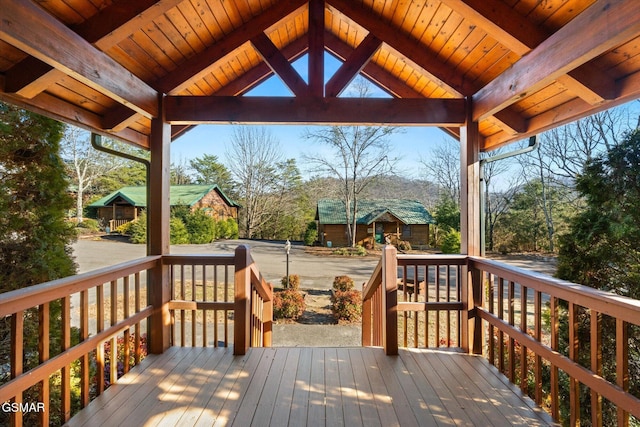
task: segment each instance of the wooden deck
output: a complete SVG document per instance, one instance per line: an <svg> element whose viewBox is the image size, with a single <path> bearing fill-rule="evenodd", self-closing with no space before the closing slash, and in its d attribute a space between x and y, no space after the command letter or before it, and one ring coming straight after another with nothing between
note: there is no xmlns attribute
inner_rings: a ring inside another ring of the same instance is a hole
<svg viewBox="0 0 640 427"><path fill-rule="evenodd" d="M163 355L151 356L73 418L68 426L192 426L196 425L277 426L356 426L472 425L485 426L525 425L549 425L552 421L529 400L521 397L519 392L481 358L455 352L431 350L400 350L400 356L385 356L380 348L251 348L246 356L233 356L231 349L173 347Z"/></svg>

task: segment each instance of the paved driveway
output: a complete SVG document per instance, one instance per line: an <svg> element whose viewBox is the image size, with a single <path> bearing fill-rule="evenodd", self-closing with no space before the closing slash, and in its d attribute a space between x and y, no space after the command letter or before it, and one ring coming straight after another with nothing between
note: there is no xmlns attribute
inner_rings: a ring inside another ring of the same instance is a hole
<svg viewBox="0 0 640 427"><path fill-rule="evenodd" d="M330 289L335 275L348 275L353 278L358 287L368 280L378 261L376 257L323 257L305 253L303 246L294 244L291 249L289 259L289 268L290 274L298 274L301 278L301 287L307 289ZM239 244L246 244L250 246L252 255L265 279L277 285L286 273L286 258L282 242L243 240L229 240L200 245L171 245L171 254L211 254L232 253ZM102 239L98 240L80 239L72 246L80 272L84 272L145 256L146 252L146 245L137 245L114 240Z"/></svg>

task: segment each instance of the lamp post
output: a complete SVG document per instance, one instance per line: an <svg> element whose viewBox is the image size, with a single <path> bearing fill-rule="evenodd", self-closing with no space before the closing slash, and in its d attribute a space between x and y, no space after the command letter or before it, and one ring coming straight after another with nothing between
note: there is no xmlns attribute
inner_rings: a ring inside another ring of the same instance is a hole
<svg viewBox="0 0 640 427"><path fill-rule="evenodd" d="M287 290L290 286L289 279L289 255L291 247L291 241L287 240L284 248L286 252L286 286Z"/></svg>

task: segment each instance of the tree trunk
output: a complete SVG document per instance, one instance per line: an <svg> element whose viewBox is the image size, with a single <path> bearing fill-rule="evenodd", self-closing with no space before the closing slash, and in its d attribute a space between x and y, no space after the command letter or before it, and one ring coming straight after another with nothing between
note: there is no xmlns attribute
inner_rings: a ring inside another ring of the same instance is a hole
<svg viewBox="0 0 640 427"><path fill-rule="evenodd" d="M76 220L78 224L82 222L83 220L83 186L79 183L77 191L76 204Z"/></svg>

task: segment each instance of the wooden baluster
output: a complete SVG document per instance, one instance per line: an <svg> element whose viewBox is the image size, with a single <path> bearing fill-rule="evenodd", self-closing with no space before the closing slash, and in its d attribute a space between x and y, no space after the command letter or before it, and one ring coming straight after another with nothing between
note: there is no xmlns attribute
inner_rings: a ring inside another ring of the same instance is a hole
<svg viewBox="0 0 640 427"><path fill-rule="evenodd" d="M23 335L24 329L24 311L19 311L11 316L11 358L10 362L11 366L11 378L15 378L21 375L24 369L23 363L24 349L24 339ZM23 425L22 412L18 411L12 413L11 417L13 427L20 427ZM23 402L23 393L20 390L11 401L19 404Z"/></svg>
<svg viewBox="0 0 640 427"><path fill-rule="evenodd" d="M413 312L414 333L413 335L414 345L415 349L419 347L418 337L419 337L419 312ZM419 293L419 282L418 278L419 274L418 269L418 265L414 265L414 275L413 301L416 302L418 301Z"/></svg>
<svg viewBox="0 0 640 427"><path fill-rule="evenodd" d="M574 303L570 302L568 304L569 317L568 321L569 333L569 343L568 347L569 353L569 358L574 361L578 361L578 351L579 347L578 332L578 324L577 307ZM574 426L579 424L580 418L579 382L571 376L569 381L570 403L570 424Z"/></svg>
<svg viewBox="0 0 640 427"><path fill-rule="evenodd" d="M269 283L269 294L271 299L264 304L263 318L265 323L264 328L263 345L266 347L272 347L272 337L273 315L273 285Z"/></svg>
<svg viewBox="0 0 640 427"><path fill-rule="evenodd" d="M371 306L373 297L363 300L362 315L362 347L368 347L372 345L372 337ZM362 291L364 295L364 289L366 285L363 285Z"/></svg>
<svg viewBox="0 0 640 427"><path fill-rule="evenodd" d="M192 335L191 346L196 348L197 342L196 344L197 336L197 321L196 310L192 310L191 313L191 337ZM196 277L196 266L191 264L191 300L194 302L198 300L197 296Z"/></svg>
<svg viewBox="0 0 640 427"><path fill-rule="evenodd" d="M111 337L110 356L109 354L110 362L110 384L114 384L117 382L117 378L118 370L117 372L118 362L117 358L118 352L118 348L117 336ZM117 323L117 297L118 293L117 286L117 280L112 280L110 288L111 309L110 318L110 325L112 326Z"/></svg>
<svg viewBox="0 0 640 427"><path fill-rule="evenodd" d="M508 356L509 360L508 369L508 377L511 382L515 384L515 341L513 337L509 336L508 341ZM513 326L515 323L515 309L514 305L515 299L515 283L512 281L508 281L508 320L509 324Z"/></svg>
<svg viewBox="0 0 640 427"><path fill-rule="evenodd" d="M440 302L440 265L435 265L435 302ZM436 347L441 347L440 336L440 310L435 311L436 316L435 321L435 337Z"/></svg>
<svg viewBox="0 0 640 427"><path fill-rule="evenodd" d="M96 368L97 394L99 395L103 393L104 389L104 347L103 343L100 343L96 349ZM97 321L97 331L98 333L104 330L104 296L103 285L98 285L96 288L96 299Z"/></svg>
<svg viewBox="0 0 640 427"><path fill-rule="evenodd" d="M526 395L528 391L528 371L527 354L528 350L524 343L521 343L520 362L520 390ZM520 312L520 328L523 333L527 334L527 312L528 296L527 298L528 291L527 287L521 285Z"/></svg>
<svg viewBox="0 0 640 427"><path fill-rule="evenodd" d="M451 265L446 265L446 301L451 303ZM451 311L447 309L446 314L446 329L447 343L447 347L451 347L452 342L451 331Z"/></svg>
<svg viewBox="0 0 640 427"><path fill-rule="evenodd" d="M559 372L558 367L552 364L551 367L551 376L550 374L551 382L550 386L551 406L551 414L554 420L559 421ZM551 341L551 349L558 352L559 346L559 336L558 301L556 297L550 296Z"/></svg>
<svg viewBox="0 0 640 427"><path fill-rule="evenodd" d="M504 333L501 329L498 333L498 341L499 353L498 368L500 372L505 373L505 366L504 362L505 356L505 350ZM498 279L498 315L499 319L504 320L504 278L500 277Z"/></svg>
<svg viewBox="0 0 640 427"><path fill-rule="evenodd" d="M456 296L458 302L462 301L462 287L463 283L462 276L463 272L463 268L460 264L457 268L457 276L456 287L457 291ZM457 339L456 346L461 347L462 328L461 321L461 314L458 310L457 317L458 315L457 328Z"/></svg>
<svg viewBox="0 0 640 427"><path fill-rule="evenodd" d="M535 291L534 296L534 336L537 342L542 342L542 299L540 291ZM542 359L540 355L536 353L535 358L535 400L538 405L541 405L542 401Z"/></svg>
<svg viewBox="0 0 640 427"><path fill-rule="evenodd" d="M180 338L181 346L184 347L186 346L186 328L185 324L186 320L186 312L183 308L180 312L180 332L181 336ZM180 300L186 300L185 291L185 266L181 264L180 271Z"/></svg>
<svg viewBox="0 0 640 427"><path fill-rule="evenodd" d="M597 375L602 376L602 314L594 310L590 310L590 347L591 369L592 372ZM590 391L591 399L592 426L598 427L602 427L602 397L597 390L592 389Z"/></svg>
<svg viewBox="0 0 640 427"><path fill-rule="evenodd" d="M176 264L169 264L170 298L173 299L178 299L178 291L176 285L175 279L175 274ZM176 320L175 309L171 309L170 312L170 335L171 345L176 345L176 331L175 324Z"/></svg>
<svg viewBox="0 0 640 427"><path fill-rule="evenodd" d="M407 311L403 311L403 345L405 348L408 347L408 315ZM403 286L403 301L407 301L407 290L408 284L407 265L404 265L402 270L403 272L402 282Z"/></svg>
<svg viewBox="0 0 640 427"><path fill-rule="evenodd" d="M493 365L495 365L495 341L494 343L496 332L494 327L490 323L488 329L489 334L488 347L488 356L489 362ZM488 309L490 313L495 314L495 305L494 301L495 293L494 275L489 273L488 276L489 283L488 288Z"/></svg>
<svg viewBox="0 0 640 427"><path fill-rule="evenodd" d="M629 357L628 353L629 345L629 338L628 340L629 329L628 324L624 321L620 319L616 319L616 382L619 387L627 393L629 390ZM629 427L629 413L618 407L617 410L617 425L620 427Z"/></svg>
<svg viewBox="0 0 640 427"><path fill-rule="evenodd" d="M129 372L130 366L130 328L126 328L123 334L123 358L124 356L123 365L123 371L125 374ZM130 315L130 292L129 288L130 284L130 278L128 275L123 278L123 311L124 319L128 319Z"/></svg>
<svg viewBox="0 0 640 427"><path fill-rule="evenodd" d="M84 408L90 403L90 365L89 354L85 353L80 359L81 369L81 407ZM81 341L87 340L89 336L89 300L87 291L80 291L80 337Z"/></svg>
<svg viewBox="0 0 640 427"><path fill-rule="evenodd" d="M39 306L38 312L39 318L39 339L38 343L39 359L39 363L41 364L49 360L50 354L50 304L46 303ZM45 380L40 382L40 402L44 402L44 410L40 415L41 426L48 426L50 415L49 409L50 403L50 385L49 381ZM84 402L85 379L83 375L82 382L82 406L87 406ZM84 365L85 357L88 363L88 357L85 355L81 360L82 365L85 369L89 365ZM87 292L81 292L81 306L82 304L82 294ZM83 333L81 326L81 334ZM88 387L88 381L87 382L87 389ZM88 372L87 379L88 380Z"/></svg>
<svg viewBox="0 0 640 427"><path fill-rule="evenodd" d="M227 265L225 265L224 274L224 301L227 302L229 301L228 294L229 296L229 288L228 290L229 282L229 270ZM224 347L228 347L228 310L224 309Z"/></svg>
<svg viewBox="0 0 640 427"><path fill-rule="evenodd" d="M139 321L135 326L134 332L135 336L135 348L134 361L137 366L140 362L142 349L141 348L141 327ZM141 311L140 288L140 273L136 273L134 277L135 307L135 312L137 313Z"/></svg>
<svg viewBox="0 0 640 427"><path fill-rule="evenodd" d="M207 328L208 324L207 317L208 314L206 309L203 309L203 314L202 319L203 317L202 330L202 346L207 348ZM202 264L202 299L205 303L207 300L207 292L206 269L206 265Z"/></svg>
<svg viewBox="0 0 640 427"><path fill-rule="evenodd" d="M214 266L213 277L213 298L214 302L218 302L218 266ZM218 310L214 310L214 332L213 330L214 336L214 347L218 347L218 320L219 322Z"/></svg>
<svg viewBox="0 0 640 427"><path fill-rule="evenodd" d="M71 368L70 363L61 368L61 410L63 419L66 423L71 417L71 378L70 374ZM62 334L61 339L61 351L63 352L69 349L71 341L70 297L68 296L61 299L62 310L61 317Z"/></svg>

